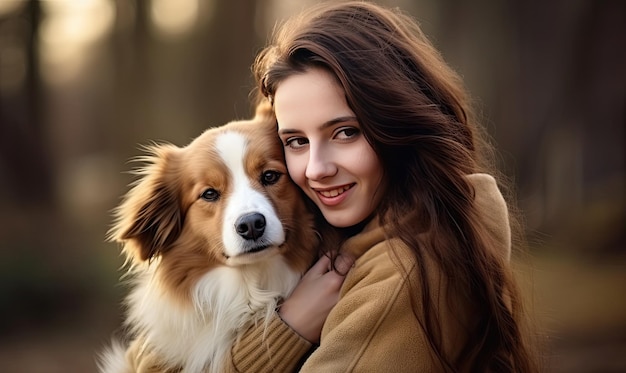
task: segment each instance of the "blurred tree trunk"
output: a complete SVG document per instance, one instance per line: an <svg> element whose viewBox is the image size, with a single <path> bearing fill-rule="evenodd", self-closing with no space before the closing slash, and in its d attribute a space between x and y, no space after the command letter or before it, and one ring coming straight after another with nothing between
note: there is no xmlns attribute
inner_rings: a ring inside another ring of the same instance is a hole
<svg viewBox="0 0 626 373"><path fill-rule="evenodd" d="M619 1L593 1L553 2L527 1L514 3L513 12L516 16L517 40L520 58L517 80L510 94L510 102L517 102L517 110L508 114L512 125L507 135L508 141L518 162L517 179L530 204L526 209L530 214L529 222L536 228L553 233L565 242L589 242L589 250L614 249L617 243L624 240L624 182L626 155L624 151L626 117L626 53L623 45L626 32L626 2ZM592 233L599 231L605 232L601 240ZM507 118L507 113L501 113L500 119Z"/></svg>
<svg viewBox="0 0 626 373"><path fill-rule="evenodd" d="M252 84L250 68L259 45L254 30L257 1L243 0L201 2L197 21L191 34L170 39L159 34L151 23L149 3L139 0L129 3L123 0L116 0L119 14L134 13L127 26L118 24L111 46L116 58L116 91L120 93L114 98L116 110L114 128L110 132L118 134L108 140L124 151L123 158L136 155L137 143L144 144L152 140L172 142L177 145L183 145L207 127L216 126L237 118L245 117L251 114L248 97Z"/></svg>
<svg viewBox="0 0 626 373"><path fill-rule="evenodd" d="M202 77L203 84L195 86L202 91L195 96L202 98L202 102L198 102L199 107L204 109L203 117L214 118L214 124L221 124L238 117L245 117L251 114L249 99L249 93L252 86L252 76L250 68L252 64L259 46L256 42L255 29L255 22L256 6L262 6L262 2L254 0L234 0L230 1L215 1L215 12L201 37L200 48L204 48L199 55L201 66L198 71L208 69L206 74Z"/></svg>
<svg viewBox="0 0 626 373"><path fill-rule="evenodd" d="M1 174L2 192L9 193L0 197L8 204L22 207L31 206L45 207L53 205L55 197L52 164L46 136L45 103L39 76L38 39L38 29L41 16L40 3L36 0L30 0L20 12L14 13L1 20L3 29L11 31L11 36L8 31L2 42L14 43L13 38L17 38L17 44L23 49L26 56L26 75L22 87L15 92L1 92L0 107L0 158L5 174Z"/></svg>

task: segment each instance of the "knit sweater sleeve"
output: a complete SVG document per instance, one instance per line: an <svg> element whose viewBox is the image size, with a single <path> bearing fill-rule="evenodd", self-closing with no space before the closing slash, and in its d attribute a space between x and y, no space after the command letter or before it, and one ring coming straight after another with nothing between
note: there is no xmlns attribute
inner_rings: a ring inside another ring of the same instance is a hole
<svg viewBox="0 0 626 373"><path fill-rule="evenodd" d="M312 346L310 342L301 337L286 324L275 312L267 325L262 323L251 326L234 345L232 349L232 361L235 372L246 373L285 372L293 371Z"/></svg>

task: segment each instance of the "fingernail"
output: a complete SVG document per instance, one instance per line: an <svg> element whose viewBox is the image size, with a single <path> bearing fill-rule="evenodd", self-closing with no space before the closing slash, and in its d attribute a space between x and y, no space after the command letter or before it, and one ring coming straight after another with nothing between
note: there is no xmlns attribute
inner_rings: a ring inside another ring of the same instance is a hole
<svg viewBox="0 0 626 373"><path fill-rule="evenodd" d="M349 271L354 265L355 259L350 256L345 254L341 254L336 257L334 262L333 264L335 271L339 273L339 274L346 275Z"/></svg>

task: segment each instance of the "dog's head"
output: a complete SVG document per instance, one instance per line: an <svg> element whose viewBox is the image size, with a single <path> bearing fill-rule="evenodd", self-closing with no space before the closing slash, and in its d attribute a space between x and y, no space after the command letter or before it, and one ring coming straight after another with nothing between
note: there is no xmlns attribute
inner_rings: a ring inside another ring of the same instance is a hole
<svg viewBox="0 0 626 373"><path fill-rule="evenodd" d="M132 266L159 260L161 264L180 267L180 271L206 271L209 267L222 265L233 266L252 264L280 253L296 269L304 271L311 262L318 242L314 229L312 216L305 206L302 193L289 178L284 161L283 147L276 133L275 118L264 108L259 108L253 120L232 122L220 127L209 129L183 148L167 144L149 146L147 155L138 159L145 164L137 171L138 178L115 211L115 221L108 238L124 245L123 251Z"/></svg>

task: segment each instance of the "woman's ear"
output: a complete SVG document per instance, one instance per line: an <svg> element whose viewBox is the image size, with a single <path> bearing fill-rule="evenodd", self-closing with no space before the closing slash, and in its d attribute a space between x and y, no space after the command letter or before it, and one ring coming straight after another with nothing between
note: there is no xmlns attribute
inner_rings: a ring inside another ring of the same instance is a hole
<svg viewBox="0 0 626 373"><path fill-rule="evenodd" d="M114 210L115 222L108 235L109 240L120 242L124 245L123 250L127 256L127 260L134 262L148 261L169 249L179 236L182 230L184 215L180 198L180 184L178 164L175 160L180 149L172 145L155 145L147 148L149 154L137 159L146 165L135 172L139 177L120 205Z"/></svg>

